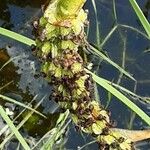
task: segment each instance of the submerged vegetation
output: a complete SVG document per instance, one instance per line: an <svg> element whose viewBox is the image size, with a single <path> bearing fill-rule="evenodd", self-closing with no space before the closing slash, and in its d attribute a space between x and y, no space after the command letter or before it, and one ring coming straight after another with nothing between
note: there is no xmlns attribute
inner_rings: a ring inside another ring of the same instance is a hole
<svg viewBox="0 0 150 150"><path fill-rule="evenodd" d="M136 81L130 74L109 59L105 54L89 44L86 36L85 29L88 25L87 12L82 8L86 0L55 0L47 6L42 17L33 23L36 31L36 38L35 42L29 39L2 28L0 28L0 33L7 36L12 37L28 45L31 45L33 53L38 57L42 64L41 71L43 75L49 83L53 85L53 90L52 99L58 103L61 109L61 112L55 126L48 134L49 138L46 139L46 143L44 137L32 148L36 150L38 144L44 142L44 144L39 149L47 150L48 149L52 149L57 139L59 139L64 133L70 120L64 125L68 117L71 116L71 118L75 124L76 128L82 132L92 135L98 144L100 150L130 150L134 149L134 142L148 138L150 138L149 131L131 131L114 128L114 125L111 119L110 113L100 104L94 93L95 93L94 81L107 90L125 104L145 121L150 126L150 117L118 90L114 86L118 87L119 89L136 97L138 97L137 95L124 88L114 84L98 76L90 71L87 60L87 54L86 50L90 53L95 54L114 66L116 68L123 74L127 76L132 80ZM2 117L6 122L14 133L24 148L25 149L29 150L30 148L23 137L20 134L18 130L21 126L16 128L5 112L2 106L0 106L0 113ZM147 38L150 39L150 25L137 6L135 1L130 0L130 1L142 23L147 33ZM15 102L18 105L20 105L31 111L25 118L24 121L27 121L28 119L34 112L43 117L47 117L35 110L41 103L37 104L34 109L19 103ZM0 98L13 102L13 100L0 94ZM141 137L137 138L138 135L142 135Z"/></svg>

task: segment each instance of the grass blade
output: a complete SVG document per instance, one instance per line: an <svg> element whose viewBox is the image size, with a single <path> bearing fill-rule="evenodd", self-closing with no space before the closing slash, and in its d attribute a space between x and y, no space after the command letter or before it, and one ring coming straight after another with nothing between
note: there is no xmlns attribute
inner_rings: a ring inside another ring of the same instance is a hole
<svg viewBox="0 0 150 150"><path fill-rule="evenodd" d="M39 115L45 118L46 118L46 116L34 109L24 104L13 99L6 96L0 94L0 98L2 98L4 100L8 101L12 103L16 103L15 104L23 107L32 111L33 111Z"/></svg>
<svg viewBox="0 0 150 150"><path fill-rule="evenodd" d="M116 68L125 75L134 81L136 81L131 75L117 64L110 59L97 49L94 47L90 45L90 49L91 49L95 52L93 53L102 58L110 64Z"/></svg>
<svg viewBox="0 0 150 150"><path fill-rule="evenodd" d="M68 126L71 120L69 120L66 124L66 121L70 113L68 109L67 108L66 112L60 114L60 115L54 128L52 129L51 129L49 137L40 149L41 150L45 150L49 149L49 150L53 149L53 146L55 143L64 132L65 130Z"/></svg>
<svg viewBox="0 0 150 150"><path fill-rule="evenodd" d="M116 97L122 102L129 108L133 111L140 117L149 125L150 125L150 117L142 110L136 105L125 96L111 85L101 78L96 75L90 71L86 69L84 69L88 72L86 73L90 73L92 76L94 81L104 88L105 89L111 93Z"/></svg>
<svg viewBox="0 0 150 150"><path fill-rule="evenodd" d="M30 150L30 148L22 136L14 125L13 123L7 115L4 110L2 106L0 106L0 113L2 117L6 122L8 124L12 131L15 135L19 141L22 145L22 147L26 150Z"/></svg>
<svg viewBox="0 0 150 150"><path fill-rule="evenodd" d="M34 112L35 111L30 111L32 112L29 112L17 126L18 127L16 127L18 131L26 122L31 116ZM5 146L4 145L8 142L7 141L11 139L14 134L13 132L6 137L5 138L0 145L0 149L3 149L1 148ZM38 102L34 108L35 109L37 109L40 105L44 99L46 97L44 97L39 101L41 102ZM26 111L25 109L13 120L15 121L22 113ZM7 124L4 128L6 129L5 132L7 129Z"/></svg>
<svg viewBox="0 0 150 150"><path fill-rule="evenodd" d="M117 84L111 82L103 78L102 77L103 81L104 81L113 86L120 90L126 94L127 94L137 99L142 102L149 103L150 103L149 97L146 97L140 96L129 90L125 88L124 87Z"/></svg>
<svg viewBox="0 0 150 150"><path fill-rule="evenodd" d="M141 23L143 26L149 37L150 37L150 25L148 21L144 15L142 11L135 0L129 0L132 6L138 17L141 22Z"/></svg>
<svg viewBox="0 0 150 150"><path fill-rule="evenodd" d="M0 28L0 34L8 37L18 41L27 45L31 46L32 44L36 45L35 44L34 40L31 39L19 34L9 30L5 29L1 27Z"/></svg>
<svg viewBox="0 0 150 150"><path fill-rule="evenodd" d="M97 10L95 0L91 0L93 7L95 15L96 31L96 43L99 48L100 46L100 34L99 23L97 14Z"/></svg>

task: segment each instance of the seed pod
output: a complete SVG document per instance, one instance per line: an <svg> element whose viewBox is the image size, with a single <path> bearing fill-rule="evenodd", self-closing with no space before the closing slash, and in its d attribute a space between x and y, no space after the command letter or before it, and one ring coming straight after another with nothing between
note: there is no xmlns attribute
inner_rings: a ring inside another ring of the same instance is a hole
<svg viewBox="0 0 150 150"><path fill-rule="evenodd" d="M113 149L117 149L119 146L117 142L114 142L110 145Z"/></svg>
<svg viewBox="0 0 150 150"><path fill-rule="evenodd" d="M92 125L94 121L93 118L91 118L91 117L87 119L85 123L85 126L88 127Z"/></svg>
<svg viewBox="0 0 150 150"><path fill-rule="evenodd" d="M94 108L94 107L91 103L89 106L90 111L92 112Z"/></svg>
<svg viewBox="0 0 150 150"><path fill-rule="evenodd" d="M31 48L31 49L33 53L36 49L36 46L33 44L32 43Z"/></svg>
<svg viewBox="0 0 150 150"><path fill-rule="evenodd" d="M109 133L109 128L107 127L105 127L102 132L103 135L108 135Z"/></svg>
<svg viewBox="0 0 150 150"><path fill-rule="evenodd" d="M125 141L124 137L120 137L118 140L119 143L121 143Z"/></svg>

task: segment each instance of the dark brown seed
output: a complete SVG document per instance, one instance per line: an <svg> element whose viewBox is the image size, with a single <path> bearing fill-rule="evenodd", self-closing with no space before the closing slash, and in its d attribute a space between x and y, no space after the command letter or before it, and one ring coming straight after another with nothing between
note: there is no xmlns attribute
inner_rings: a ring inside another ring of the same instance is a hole
<svg viewBox="0 0 150 150"><path fill-rule="evenodd" d="M93 111L94 107L91 103L89 106L90 111Z"/></svg>
<svg viewBox="0 0 150 150"><path fill-rule="evenodd" d="M82 115L86 112L82 109L79 109L78 111L79 115Z"/></svg>
<svg viewBox="0 0 150 150"><path fill-rule="evenodd" d="M75 126L76 131L79 132L80 131L80 127L79 126Z"/></svg>
<svg viewBox="0 0 150 150"><path fill-rule="evenodd" d="M102 134L104 135L108 135L109 133L109 128L105 127L103 130Z"/></svg>
<svg viewBox="0 0 150 150"><path fill-rule="evenodd" d="M111 145L112 148L115 149L119 147L119 144L115 142L114 141Z"/></svg>
<svg viewBox="0 0 150 150"><path fill-rule="evenodd" d="M92 118L88 118L85 123L86 128L87 127L92 125L94 121Z"/></svg>
<svg viewBox="0 0 150 150"><path fill-rule="evenodd" d="M89 108L86 108L85 111L86 114L89 115L91 114L91 112Z"/></svg>
<svg viewBox="0 0 150 150"><path fill-rule="evenodd" d="M31 46L31 50L34 52L36 49L36 47L33 43Z"/></svg>
<svg viewBox="0 0 150 150"><path fill-rule="evenodd" d="M46 73L42 72L41 73L41 74L44 78L47 77Z"/></svg>
<svg viewBox="0 0 150 150"><path fill-rule="evenodd" d="M104 116L100 115L96 118L101 121L101 120L105 119Z"/></svg>
<svg viewBox="0 0 150 150"><path fill-rule="evenodd" d="M118 140L120 144L121 143L125 141L126 140L122 137L121 136Z"/></svg>

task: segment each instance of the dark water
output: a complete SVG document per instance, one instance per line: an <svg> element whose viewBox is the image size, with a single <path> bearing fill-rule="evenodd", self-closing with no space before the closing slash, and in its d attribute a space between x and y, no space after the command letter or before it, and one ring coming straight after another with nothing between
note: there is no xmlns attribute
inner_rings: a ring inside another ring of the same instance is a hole
<svg viewBox="0 0 150 150"><path fill-rule="evenodd" d="M123 25L131 26L145 33L142 26L137 18L128 1L116 0L116 10L117 20L115 19L113 11L113 0L96 0L98 23L100 34L100 41L97 42L96 36L97 32L96 27L96 23L94 10L90 0L88 0L86 4L85 8L89 9L89 14L90 26L88 38L91 43L96 44L99 42L103 43L103 41L110 31L116 24L119 26L115 32L111 36L108 41L101 46L107 53L109 57L121 66L122 64L123 52L125 55L124 62L124 66L127 71L130 72L137 81L137 84L124 76L118 81L119 76L119 72L113 67L104 62L100 63L99 75L111 81L118 82L125 87L132 91L135 89L136 93L142 96L150 96L150 40L138 33L128 28L120 27ZM11 97L19 101L29 103L36 95L36 103L40 101L45 95L45 98L38 110L49 116L47 120L40 119L42 123L39 125L34 122L34 128L31 120L24 128L23 132L27 137L38 138L45 134L44 133L51 128L54 121L57 118L50 114L54 112L58 106L53 101L49 101L49 99L51 88L45 80L41 77L36 77L39 73L40 67L38 60L34 57L32 55L30 47L24 45L15 41L2 36L0 36L0 67L10 58L18 57L15 59L0 72L0 87L4 86L7 82L13 81L10 85L1 90L0 93ZM41 15L41 5L45 3L46 0L37 1L35 0L30 1L30 0L21 1L17 0L0 0L0 26L17 32L34 39L32 32L32 22ZM146 124L138 117L132 117L134 116L123 104L113 97L112 98L108 109L111 110L112 118L117 121L118 127L125 128L139 129L148 128ZM65 148L74 150L88 142L92 140L90 137L84 136L82 138L81 134L74 131L74 126L70 125L70 129L67 135L68 139ZM150 19L150 0L139 1L138 2L148 19ZM137 99L131 99L138 104L149 116L150 114L150 103L141 102ZM103 105L106 105L108 97L108 93L102 89L98 88ZM22 110L11 103L0 102L7 107L8 105L16 114ZM139 149L147 150L150 149L150 145L147 141L139 144ZM96 150L97 146L95 145L91 145L85 148ZM10 147L9 143L7 149L11 150L16 148L12 148L12 142ZM39 127L43 124L45 130ZM0 122L1 127L5 125ZM130 120L134 118L133 122Z"/></svg>

